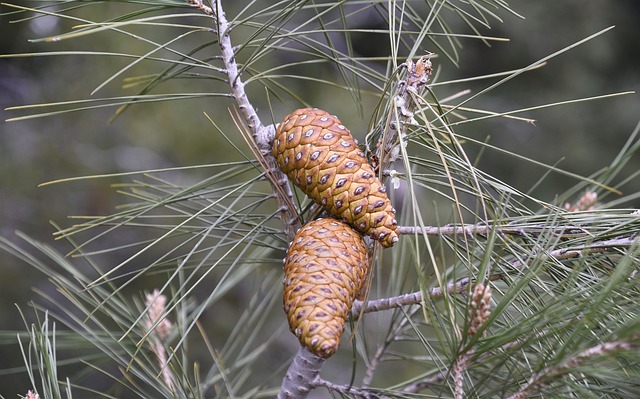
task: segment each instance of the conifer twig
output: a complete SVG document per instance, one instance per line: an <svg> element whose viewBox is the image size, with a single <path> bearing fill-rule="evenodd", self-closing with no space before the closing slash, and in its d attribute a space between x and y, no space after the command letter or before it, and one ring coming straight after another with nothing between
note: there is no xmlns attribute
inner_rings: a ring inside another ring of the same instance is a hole
<svg viewBox="0 0 640 399"><path fill-rule="evenodd" d="M301 346L289 367L286 373L281 386L277 399L292 399L305 398L311 389L316 387L320 369L324 363L324 359L315 355L305 347Z"/></svg>
<svg viewBox="0 0 640 399"><path fill-rule="evenodd" d="M315 384L317 386L323 386L332 391L337 392L343 395L349 395L349 397L357 398L362 399L382 399L389 398L389 396L383 395L373 391L365 389L361 389L348 385L343 385L335 384L320 378L318 378Z"/></svg>
<svg viewBox="0 0 640 399"><path fill-rule="evenodd" d="M439 371L439 372L429 377L416 382L409 385L402 389L402 392L409 393L417 393L423 390L430 388L434 385L442 382L446 379L447 375L446 371Z"/></svg>
<svg viewBox="0 0 640 399"><path fill-rule="evenodd" d="M264 126L256 112L245 91L245 85L240 76L235 52L230 37L230 26L227 20L220 0L214 0L211 12L216 19L220 50L232 96L237 104L239 112L243 117L251 133L254 143L268 168L267 175L272 186L279 207L280 215L284 225L284 229L288 240L293 239L296 231L301 227L295 210L291 205L293 201L293 192L287 178L277 165L276 161L271 152L272 143L275 136L275 129L272 125ZM200 0L189 0L189 3L210 14Z"/></svg>
<svg viewBox="0 0 640 399"><path fill-rule="evenodd" d="M470 225L454 225L454 224L442 226L398 226L396 232L400 234L408 235L413 234L422 234L430 236L487 236L494 231L501 235L522 236L530 236L537 235L548 232L564 237L570 236L572 237L588 235L588 230L583 227L575 225L559 226L554 227L546 225L542 223L525 227L511 227L508 225L488 225L484 223Z"/></svg>
<svg viewBox="0 0 640 399"><path fill-rule="evenodd" d="M572 246L551 251L546 254L541 254L538 260L548 258L559 260L573 259L588 255L609 252L640 245L640 236L633 236L593 242L589 244ZM423 302L422 293L420 291L392 297L375 300L370 300L365 304L361 301L355 300L352 310L353 315L392 309L404 306L419 304ZM444 290L439 287L434 287L428 290L428 295L430 299L441 298L445 293L452 294L464 292L473 281L471 277L465 277L448 282ZM515 269L521 269L529 265L532 260L525 262L515 259L509 265ZM503 273L496 273L487 277L487 281L495 281L503 278Z"/></svg>
<svg viewBox="0 0 640 399"><path fill-rule="evenodd" d="M583 351L559 365L547 367L539 372L532 375L526 384L516 393L508 397L508 399L524 399L548 385L557 378L585 364L595 357L608 355L612 353L630 351L640 348L638 342L620 341L613 341L599 344Z"/></svg>
<svg viewBox="0 0 640 399"><path fill-rule="evenodd" d="M243 117L252 135L254 142L268 169L267 174L277 200L281 217L288 240L292 240L296 232L300 227L300 223L294 208L289 205L293 203L293 194L287 178L277 165L276 161L271 152L271 144L275 136L275 128L271 126L267 127L263 125L244 89L244 83L240 76L235 52L230 37L230 28L220 0L214 0L212 11L216 19L219 42L221 53L232 95L238 107L239 112ZM279 398L293 398L304 397L312 387L311 382L318 375L324 361L302 347L292 362L282 382ZM189 0L191 4L199 5L202 1Z"/></svg>

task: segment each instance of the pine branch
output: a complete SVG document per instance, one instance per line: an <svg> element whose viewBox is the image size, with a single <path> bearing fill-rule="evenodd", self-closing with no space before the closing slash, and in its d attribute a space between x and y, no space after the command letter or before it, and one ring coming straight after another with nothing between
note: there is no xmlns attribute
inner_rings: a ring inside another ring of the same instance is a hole
<svg viewBox="0 0 640 399"><path fill-rule="evenodd" d="M213 1L213 9L209 9L199 0L189 0L190 3L206 13L215 15L220 49L232 95L238 106L239 111L244 118L251 133L255 144L267 167L268 176L278 203L281 216L288 239L292 240L296 232L301 226L295 210L291 205L293 201L293 194L286 176L280 169L271 151L272 142L275 136L275 127L263 125L256 111L245 92L244 84L240 76L233 46L230 37L230 27L221 4L221 0ZM301 347L291 364L282 382L279 398L303 398L313 388L312 382L317 376L324 362L322 358L316 356L303 347Z"/></svg>
<svg viewBox="0 0 640 399"><path fill-rule="evenodd" d="M318 375L325 359L317 356L311 352L306 347L301 346L298 352L289 367L283 380L280 391L278 395L278 399L300 399L305 398L310 391L317 386Z"/></svg>
<svg viewBox="0 0 640 399"><path fill-rule="evenodd" d="M222 59L225 66L227 78L231 89L231 93L238 107L240 113L244 117L258 151L265 161L270 182L279 207L280 216L283 222L286 235L289 241L294 237L295 233L301 226L295 210L291 205L293 201L293 194L287 178L277 165L271 150L273 140L275 136L275 128L271 126L264 126L256 112L245 91L245 85L240 75L233 45L230 38L230 26L222 7L221 0L213 1L213 9L208 8L199 0L189 0L189 3L206 13L215 16L217 24L217 32L219 39L219 45L222 55Z"/></svg>
<svg viewBox="0 0 640 399"><path fill-rule="evenodd" d="M639 237L635 236L605 240L583 245L559 249L540 255L544 258L553 258L557 260L570 259L598 253L609 252L632 247L640 243ZM365 303L357 300L352 309L353 315L390 309L403 306L421 304L423 300L421 291L394 297L371 301ZM462 382L464 373L469 365L469 360L474 350L467 350L459 355L452 367L451 374L454 379L454 393L456 398L464 397ZM429 299L433 299L443 297L445 293L453 294L467 292L467 287L475 281L471 277L467 277L448 282L444 291L439 287L432 287L428 292ZM442 369L438 374L405 387L402 392L416 393L429 388L434 384L443 382L448 373ZM488 317L488 313L485 308L483 312L475 310L474 314L469 316L473 319L469 332L471 335L475 334ZM465 234L473 234L478 226L468 226L468 228L452 226L448 233ZM515 269L522 269L530 264L519 260L515 260L509 265ZM503 279L503 273L495 273L487 278L488 282ZM488 304L488 299L483 297L483 301L475 300L479 303ZM433 232L437 233L441 228L433 228ZM486 291L479 290L485 295L489 292L488 288ZM483 285L476 285L476 291ZM479 228L484 233L489 230ZM381 357L381 353L376 353L376 357ZM519 397L513 397L518 399L526 397L526 395ZM594 348L591 352L598 352ZM479 295L474 293L474 298Z"/></svg>
<svg viewBox="0 0 640 399"><path fill-rule="evenodd" d="M318 386L323 386L332 391L337 392L342 395L350 395L349 397L364 399L379 399L388 398L388 396L379 394L370 390L361 389L348 385L343 385L335 384L325 380L318 378L315 385Z"/></svg>
<svg viewBox="0 0 640 399"><path fill-rule="evenodd" d="M615 341L602 343L583 351L559 365L546 368L539 372L532 375L526 384L516 393L508 397L508 399L524 399L539 391L559 377L574 370L579 367L591 361L594 357L603 356L617 352L626 352L638 349L639 345L636 339L636 342L624 341Z"/></svg>
<svg viewBox="0 0 640 399"><path fill-rule="evenodd" d="M439 371L438 373L414 383L407 386L401 392L410 393L417 393L426 389L430 388L434 385L442 382L446 379L447 375L446 371Z"/></svg>
<svg viewBox="0 0 640 399"><path fill-rule="evenodd" d="M457 225L435 226L398 226L397 233L406 235L421 234L431 236L487 236L493 231L503 236L509 235L514 236L528 237L550 232L560 237L569 237L574 238L578 236L585 236L589 234L587 229L578 225L558 226L549 226L542 223L525 227L510 227L507 225L489 225L481 223L479 224L461 226Z"/></svg>
<svg viewBox="0 0 640 399"><path fill-rule="evenodd" d="M561 260L574 259L588 255L612 252L640 245L640 236L634 235L633 236L593 242L593 243L554 250L535 258L538 260L550 259ZM419 291L392 297L369 301L365 304L361 301L355 300L352 310L352 315L358 316L361 312L366 313L392 309L410 305L422 304L423 300L422 293ZM459 279L448 282L444 290L439 287L434 287L428 290L428 299L442 298L446 293L451 294L466 292L467 287L475 280L471 277L464 277ZM516 270L524 268L533 262L533 259L526 262L516 259L510 262L510 267ZM503 273L496 273L489 276L486 280L491 281L501 280L504 276Z"/></svg>
<svg viewBox="0 0 640 399"><path fill-rule="evenodd" d="M311 390L323 387L340 396L367 398L397 397L402 396L381 390L369 389L376 368L383 360L386 351L395 340L405 339L401 335L408 323L412 323L416 313L422 310L422 305L435 298L447 297L447 293L457 294L469 291L469 287L481 281L486 282L503 279L509 273L526 268L534 262L549 260L551 269L555 261L577 258L602 253L622 253L629 248L638 246L638 235L632 231L637 228L637 222L633 221L620 228L612 227L617 221L598 222L581 224L574 222L580 218L566 218L562 214L549 225L537 218L535 222L528 218L521 218L513 224L502 224L450 225L439 227L423 227L403 226L398 229L399 234L443 237L450 236L489 238L494 235L498 237L512 236L517 239L508 241L539 244L544 237L559 238L557 244L562 245L549 248L536 245L519 256L515 256L509 261L501 261L503 268L488 276L478 276L472 275L447 282L446 278L438 281L440 286L428 289L416 292L369 302L356 302L352 310L354 317L364 312L371 312L413 305L404 315L405 317L396 324L371 360L361 386L341 385L322 379L319 375L325 359L318 357L302 346L290 365L282 382L279 398L305 398ZM271 153L271 147L275 131L275 125L264 126L245 91L245 85L252 79L241 80L241 72L246 66L239 68L236 58L237 47L232 46L230 33L236 26L226 19L221 0L212 0L208 2L212 7L206 6L202 0L183 0L183 5L187 3L197 10L210 16L216 27L210 31L218 35L222 61L225 67L219 71L225 74L230 87L229 92L237 107L233 116L236 123L250 140L250 146L255 156L259 161L270 181L284 227L284 233L291 239L300 224L297 213L293 205L293 194L287 178L281 171ZM412 117L418 109L427 103L421 101L431 69L429 60L422 58L414 64L410 60L402 65L406 70L398 69L402 75L402 79L398 79L395 89L383 109L380 126L376 133L382 132L378 145L374 151L377 157L377 167L382 176L396 176L395 171L388 169L404 150L408 127L417 123ZM588 363L592 358L624 351L638 350L637 335L627 341L615 341L594 346L577 354L567 355L555 363L544 363L537 372L530 370L528 375L520 381L523 385L518 392L510 397L519 399L539 393L563 376ZM485 358L495 357L495 349L490 348L475 360L473 357L478 349L461 346L457 353L447 360L445 366L440 365L433 367L431 372L423 380L409 384L409 380L398 385L404 393L418 392L453 378L454 394L456 398L464 398L464 376L474 377L472 365L481 364ZM167 389L175 392L182 379L177 378L175 373L171 373L165 347L166 335L161 329L166 328L167 320L160 321L160 315L165 313L164 309L154 309L152 303L147 303L149 315L144 319L140 316L135 323L126 323L134 326L140 320L144 320L148 334L150 347L162 373L149 380L146 379L146 371L141 366L137 374L130 374L154 387L161 386L156 379L161 376ZM116 312L107 312L104 308L108 302L110 309L120 308L128 311L127 307L116 302L119 288L113 293L107 290L101 291L102 286L94 286L88 294L96 297L96 309L100 309L112 320ZM591 195L574 206L565 206L568 211L582 211L591 209L597 198ZM236 365L243 368L242 372L247 372L246 358L259 357L252 353L247 353L250 345L246 344L245 348L238 350L242 356L242 361L236 359ZM455 194L457 188L451 176L458 172L464 176L468 169L451 169L456 173L449 174L443 153L438 149L442 159L442 165L451 181L451 187ZM75 299L81 290L66 289L65 285L71 283L55 278L56 284L63 288L58 291L70 293L68 298ZM403 10L402 18L398 21L423 21L414 18L413 11L409 8ZM483 202L485 192L482 185L477 182L472 193ZM311 37L318 32L311 30L307 33L299 29L290 32L293 37ZM217 364L221 377L210 378L207 383L216 384L223 379L226 384L224 369ZM248 326L241 318L237 325L254 333L262 330L258 327ZM192 218L192 207L197 207L197 201L186 207L190 220L200 216L199 210ZM258 319L267 313L248 308L246 314L259 315ZM153 293L157 299L154 306L163 307L164 302L157 293ZM236 259L243 262L247 259L254 260L243 252ZM262 346L254 353L261 354L264 348L269 348L269 342L262 342ZM236 231L237 235L244 234L248 237L254 238L251 231ZM194 253L204 252L199 243L192 248ZM465 165L470 167L471 174L475 180L474 169L465 157ZM185 222L176 227L176 230L184 226L186 230L194 228ZM94 332L88 328L84 337L93 338ZM243 218L244 207L237 210L238 218ZM262 295L257 294L252 298L259 302L264 299ZM341 2L335 2L335 8L343 12ZM512 251L517 246L509 246L507 241L505 251ZM268 27L278 19L271 19L263 25ZM145 213L134 216L144 222ZM202 313L199 308L194 317L195 322ZM86 339L90 342L100 344L100 339ZM212 303L213 295L209 301L203 302L202 311L207 303ZM413 164L413 160L406 159L405 166ZM479 330L473 326L468 331L475 333ZM326 10L326 15L334 8L331 4ZM350 31L345 23L343 29L348 35ZM420 36L429 30L421 27ZM264 196L258 193L261 198L271 200L271 196ZM520 342L510 342L506 345L520 345ZM323 23L322 30L331 33ZM530 341L523 341L522 345L531 345ZM205 215L201 219L206 222L209 215ZM333 52L326 57L336 56L337 52ZM229 389L229 395L234 397L233 390ZM231 348L237 344L229 340ZM453 202L457 205L460 203L456 197ZM535 237L540 237L539 242L533 242ZM262 257L256 257L258 262L263 261ZM295 6L308 4L303 1ZM380 81L384 80L384 75L380 74ZM277 284L269 284L276 290ZM504 341L511 337L501 336ZM213 250L205 256L214 255ZM426 185L427 178L420 182ZM348 58L352 58L352 53L348 52ZM237 342L245 341L241 336ZM312 3L309 8L318 7ZM259 20L249 22L259 24ZM402 263L406 259L398 257ZM265 52L272 48L264 47ZM458 104L455 109L462 110ZM411 263L398 265L404 267ZM410 188L414 185L409 180ZM517 76L520 71L509 78ZM355 74L357 80L361 75ZM400 40L408 40L409 36ZM187 197L181 195L180 200ZM79 299L74 303L82 303ZM449 331L444 329L443 335ZM435 16L439 11L433 11ZM394 29L390 27L389 34ZM235 220L235 215L229 220ZM246 248L251 248L252 242ZM477 311L472 314L482 314ZM468 316L473 319L471 312ZM278 49L277 45L271 49ZM95 314L91 313L91 320ZM441 356L437 352L435 357ZM349 15L341 17L346 19ZM255 43L250 40L248 44ZM228 253L234 254L230 249ZM258 15L264 10L259 10ZM446 127L446 121L442 120ZM88 301L90 305L94 302ZM272 307L273 302L268 305Z"/></svg>
<svg viewBox="0 0 640 399"><path fill-rule="evenodd" d="M633 236L627 237L616 238L608 240L598 241L588 244L559 249L551 251L547 254L542 256L543 259L552 258L559 260L563 260L582 257L586 255L610 252L625 248L636 246L640 243L640 236L634 234ZM525 263L518 260L511 261L511 266L517 269L521 269L530 263Z"/></svg>
<svg viewBox="0 0 640 399"><path fill-rule="evenodd" d="M232 94L260 153L263 157L273 178L271 182L279 202L281 214L287 230L287 235L292 238L298 226L292 226L298 222L294 209L289 206L292 196L288 181L276 165L270 150L275 130L273 126L264 127L244 90L244 84L240 78L234 51L229 36L229 27L220 0L213 2L214 9L209 9L197 0L188 1L204 12L216 16L220 46ZM378 158L380 170L386 170L397 158L408 125L413 122L413 113L418 105L416 101L431 72L431 66L428 60L421 59L415 64L407 61L408 77L399 83L382 137L378 144L376 154ZM365 398L380 397L370 391L332 384L319 378L319 372L325 360L301 347L291 364L282 382L279 398L305 398L312 389L321 385L340 393ZM568 259L593 253L606 252L612 249L633 245L635 240L631 238L618 238L570 248L559 249L542 256L558 259ZM413 227L402 227L398 229L401 234L450 235L487 235L496 230L495 226L483 225L417 228ZM356 302L352 310L354 314L388 309L422 302L422 292L418 292L369 302L363 310L363 302ZM471 277L448 282L444 290L436 286L427 292L430 298L442 297L446 292L453 293L466 291L467 286L474 281ZM471 352L464 352L456 361L452 370L454 376L456 397L463 397L462 377L467 365ZM522 228L500 227L496 229L499 234L531 237L551 230L541 224L537 232L529 226L525 232ZM581 227L570 226L554 228L552 233L560 235L584 236L589 233ZM516 269L526 267L526 261L514 260L510 265ZM502 279L502 274L494 274L488 280ZM435 375L436 380L442 375Z"/></svg>

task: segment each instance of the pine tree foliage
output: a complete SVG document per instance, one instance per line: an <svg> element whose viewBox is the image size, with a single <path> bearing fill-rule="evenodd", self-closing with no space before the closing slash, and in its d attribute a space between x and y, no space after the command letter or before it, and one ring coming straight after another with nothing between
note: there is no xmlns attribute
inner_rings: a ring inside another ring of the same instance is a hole
<svg viewBox="0 0 640 399"><path fill-rule="evenodd" d="M0 247L43 273L60 295L42 289L32 307L37 321L20 340L32 387L42 397L238 398L283 397L408 398L428 397L481 398L572 397L639 398L640 392L639 244L640 212L627 206L638 193L621 194L618 188L628 180L617 177L640 148L640 124L610 166L585 178L455 132L458 126L493 118L507 118L527 123L523 109L498 111L482 108L484 94L603 33L606 29L538 60L526 60L520 69L466 79L488 81L486 89L473 95L457 90L460 81L440 80L438 70L458 64L464 40L502 41L479 32L519 13L502 0L364 1L265 1L126 0L120 1L40 1L5 4L2 11L19 23L49 14L69 23L68 32L38 40L45 42L89 40L92 49L4 56L117 57L125 65L87 92L87 99L12 107L12 121L111 107L114 118L126 118L129 108L153 105L159 109L179 100L196 99L209 120L212 132L232 151L232 160L205 165L61 180L53 183L117 177L129 181L113 187L123 198L121 206L109 216L76 216L72 225L58 227L56 238L66 240L73 249L64 257L49 245L22 235L24 246L0 237ZM277 122L294 109L314 105L323 89L349 97L369 125L360 135L361 147L386 185L397 212L399 240L392 249L372 246L368 296L354 304L338 354L326 361L301 348L288 329L282 307L282 259L295 230L321 213L303 193L290 185L269 154ZM517 188L479 169L467 149L471 146L511 156L514 164L543 166L550 173L571 176L577 183L553 203ZM351 42L357 34L370 34L389 52L384 57L357 55ZM100 35L116 35L122 39L120 52L100 51ZM81 373L63 377L57 370L70 363L84 365ZM100 392L89 384L97 375L110 381L110 390ZM228 298L243 302L241 314L224 312ZM359 27L352 21L376 17L385 27ZM60 343L77 351L69 360L55 357ZM131 94L100 97L106 89L120 85ZM206 109L212 98L225 98L228 109ZM593 97L536 106L541 108L608 97ZM138 76L132 72L142 65L155 72Z"/></svg>

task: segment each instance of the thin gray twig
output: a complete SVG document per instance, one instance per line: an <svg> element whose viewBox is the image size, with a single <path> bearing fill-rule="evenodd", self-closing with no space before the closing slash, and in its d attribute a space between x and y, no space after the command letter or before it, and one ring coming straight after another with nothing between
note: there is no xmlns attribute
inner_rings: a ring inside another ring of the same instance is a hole
<svg viewBox="0 0 640 399"><path fill-rule="evenodd" d="M631 236L606 240L554 250L534 258L538 260L547 259L564 260L578 258L586 255L610 252L639 245L640 245L640 236ZM368 301L366 304L361 301L355 301L352 310L352 315L358 315L362 312L365 313L374 312L396 308L409 305L419 304L423 302L422 292L418 291L393 297ZM457 280L450 281L446 286L444 290L439 287L434 287L428 290L428 295L429 299L441 298L446 294L454 294L464 292L473 279L469 277L464 277ZM509 265L514 269L522 269L530 264L534 259L530 257L528 261L523 261L515 258ZM495 281L503 278L503 273L495 273L488 277L488 281Z"/></svg>
<svg viewBox="0 0 640 399"><path fill-rule="evenodd" d="M586 363L591 361L594 357L607 355L614 352L623 352L638 349L638 342L620 341L602 343L581 352L559 365L548 367L532 375L526 384L517 392L506 399L524 399L539 391L560 376Z"/></svg>
<svg viewBox="0 0 640 399"><path fill-rule="evenodd" d="M319 385L319 373L325 359L317 356L311 352L306 347L301 346L298 352L294 358L287 371L284 378L277 399L298 399L305 398L312 389Z"/></svg>
<svg viewBox="0 0 640 399"><path fill-rule="evenodd" d="M216 19L219 42L221 53L232 95L238 107L240 113L246 122L259 153L264 159L272 188L279 206L280 216L283 222L286 236L289 240L293 239L295 233L301 226L293 205L293 192L286 176L280 169L271 151L272 143L275 136L275 129L272 125L264 126L245 91L245 85L240 76L235 52L230 37L230 27L221 4L221 0L217 0L212 3L211 13ZM201 1L189 0L189 3L208 13L207 9Z"/></svg>

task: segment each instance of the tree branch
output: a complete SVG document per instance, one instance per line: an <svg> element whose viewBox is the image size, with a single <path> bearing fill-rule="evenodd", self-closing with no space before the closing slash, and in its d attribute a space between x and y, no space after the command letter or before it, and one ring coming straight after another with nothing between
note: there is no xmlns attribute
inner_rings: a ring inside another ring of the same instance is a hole
<svg viewBox="0 0 640 399"><path fill-rule="evenodd" d="M319 382L319 373L325 359L317 356L311 352L306 347L301 346L289 367L283 380L280 391L277 397L279 399L301 399L306 397L310 390L316 387Z"/></svg>
<svg viewBox="0 0 640 399"><path fill-rule="evenodd" d="M589 231L583 227L577 226L570 226L550 227L541 223L537 225L527 226L526 228L520 227L511 227L507 225L489 225L481 223L480 224L459 226L457 225L435 226L425 226L424 228L419 226L398 226L396 230L398 234L410 235L411 234L422 234L430 236L472 236L476 235L483 236L488 236L493 230L500 235L508 235L525 237L550 232L559 236L573 238L588 235Z"/></svg>
<svg viewBox="0 0 640 399"><path fill-rule="evenodd" d="M245 91L245 86L240 76L235 53L230 37L230 26L228 22L220 0L212 1L213 8L204 5L201 0L188 0L189 4L214 17L217 23L217 32L219 39L219 45L232 95L238 107L238 111L245 121L257 150L254 154L258 157L266 171L278 204L281 218L284 225L284 230L288 240L292 240L297 230L301 227L296 210L293 206L293 194L288 179L278 166L271 150L275 132L274 125L264 126L256 112ZM301 347L285 375L278 398L304 398L313 387L312 383L318 375L324 361L310 352L305 348Z"/></svg>
<svg viewBox="0 0 640 399"><path fill-rule="evenodd" d="M446 371L438 371L436 374L407 386L401 392L410 393L417 393L423 390L431 388L433 385L441 383L446 379L448 375Z"/></svg>
<svg viewBox="0 0 640 399"><path fill-rule="evenodd" d="M586 255L609 252L640 245L640 236L632 236L594 242L590 244L581 245L553 250L536 258L537 260L546 259L564 260L578 258ZM369 301L365 304L361 301L355 300L352 310L352 315L357 316L362 312L366 313L392 309L404 306L419 304L423 302L422 293L419 291L392 297ZM428 295L429 299L433 299L443 297L445 293L452 294L464 292L473 279L469 277L466 277L448 282L444 290L439 287L434 287L428 290ZM525 262L515 259L510 262L510 266L515 269L521 269L531 264L532 260ZM497 273L488 277L489 282L504 278L502 273Z"/></svg>
<svg viewBox="0 0 640 399"><path fill-rule="evenodd" d="M343 395L348 395L352 397L364 399L378 399L389 398L389 396L383 395L371 390L367 389L361 389L348 385L338 385L322 379L318 379L316 383L317 386L323 386L332 391L338 392Z"/></svg>
<svg viewBox="0 0 640 399"><path fill-rule="evenodd" d="M524 399L548 385L556 378L573 370L590 361L594 357L607 355L616 352L623 352L638 349L638 342L617 341L602 343L581 352L559 365L546 368L537 373L533 374L525 385L516 393L508 397L508 399Z"/></svg>
<svg viewBox="0 0 640 399"><path fill-rule="evenodd" d="M213 8L206 7L200 0L188 0L190 4L208 14L212 15L216 18L220 49L232 95L238 107L240 113L244 119L259 153L255 155L263 158L268 177L277 201L286 236L289 240L293 239L295 233L301 226L293 204L293 192L286 176L279 168L271 150L273 140L275 136L275 127L271 125L267 126L263 125L255 109L251 103L245 91L245 86L240 76L234 49L230 37L230 26L227 20L220 0L212 1Z"/></svg>
<svg viewBox="0 0 640 399"><path fill-rule="evenodd" d="M367 301L366 304L362 301L356 300L352 308L352 315L357 316L362 312L365 313L374 312L396 308L409 305L414 305L422 303L422 293L419 291L393 297ZM444 291L438 287L430 288L427 295L431 299L443 297L445 292L450 293L455 293L464 291L471 281L469 277L465 277L448 283Z"/></svg>

